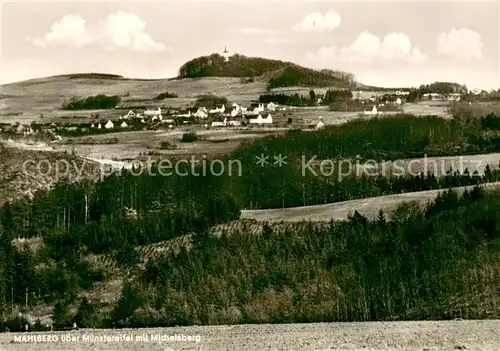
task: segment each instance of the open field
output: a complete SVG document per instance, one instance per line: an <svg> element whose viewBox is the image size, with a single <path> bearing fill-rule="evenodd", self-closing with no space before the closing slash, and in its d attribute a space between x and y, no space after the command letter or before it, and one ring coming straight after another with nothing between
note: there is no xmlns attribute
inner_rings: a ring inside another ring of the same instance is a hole
<svg viewBox="0 0 500 351"><path fill-rule="evenodd" d="M255 140L269 135L283 133L287 128L281 128L233 129L212 129L208 130L203 128L182 128L169 131L147 131L101 134L101 135L71 138L71 143L67 141L51 144L55 150L72 152L73 150L80 156L98 160L102 159L121 160L134 159L149 152L154 152L156 156L180 156L203 154L214 155L225 154L237 148L242 142ZM200 139L190 143L180 141L183 134L188 131L196 132ZM160 143L166 141L177 147L172 149L160 149ZM98 144L103 141L116 138L117 142L113 144ZM90 138L97 142L93 145L84 142Z"/></svg>
<svg viewBox="0 0 500 351"><path fill-rule="evenodd" d="M443 188L438 190L433 190L392 195L354 200L329 204L280 209L258 210L243 210L241 214L241 218L246 219L253 219L259 221L275 222L286 221L317 221L346 220L348 216L356 211L370 219L374 219L380 210L389 215L392 214L396 206L404 202L414 201L418 203L423 204L436 198L438 194L445 191ZM491 190L500 188L500 182L495 183L490 183L481 185L484 189ZM466 189L472 190L473 186L455 188L460 192Z"/></svg>
<svg viewBox="0 0 500 351"><path fill-rule="evenodd" d="M19 333L0 333L0 349L5 351L46 350L166 350L319 350L453 350L461 350L496 351L500 346L500 339L498 335L500 328L500 320L464 320L458 321L373 322L353 323L276 324L221 326L203 326L164 328L108 330L83 330L66 332L38 333L23 334ZM37 334L58 336L58 342L26 343L14 342L14 336L28 335L32 336ZM83 341L86 336L123 338L125 340L102 342ZM150 341L156 336L166 339L172 337L191 337L191 341ZM62 342L62 336L70 336L80 340ZM149 341L141 341L146 334Z"/></svg>

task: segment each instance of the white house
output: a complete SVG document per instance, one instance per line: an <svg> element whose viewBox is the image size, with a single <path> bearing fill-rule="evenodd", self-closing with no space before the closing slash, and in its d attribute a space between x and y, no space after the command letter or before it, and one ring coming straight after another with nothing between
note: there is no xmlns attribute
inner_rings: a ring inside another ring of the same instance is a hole
<svg viewBox="0 0 500 351"><path fill-rule="evenodd" d="M224 113L225 111L225 105L223 105L219 108L212 109L208 112L213 113Z"/></svg>
<svg viewBox="0 0 500 351"><path fill-rule="evenodd" d="M124 122L119 126L122 128L127 128L128 126L126 122Z"/></svg>
<svg viewBox="0 0 500 351"><path fill-rule="evenodd" d="M401 99L399 98L397 98L395 102L396 105L401 105L402 103Z"/></svg>
<svg viewBox="0 0 500 351"><path fill-rule="evenodd" d="M224 123L219 121L215 121L211 123L211 127L224 127Z"/></svg>
<svg viewBox="0 0 500 351"><path fill-rule="evenodd" d="M161 108L156 109L158 110L146 110L144 113L145 116L157 116L161 115Z"/></svg>
<svg viewBox="0 0 500 351"><path fill-rule="evenodd" d="M271 102L267 104L267 110L271 111L275 111L277 107L277 104L276 104L272 102Z"/></svg>
<svg viewBox="0 0 500 351"><path fill-rule="evenodd" d="M92 128L95 128L95 125L93 124L92 123L90 127Z"/></svg>
<svg viewBox="0 0 500 351"><path fill-rule="evenodd" d="M232 118L233 117L236 117L239 113L239 111L240 113L239 108L235 108L237 107L233 108L233 109L230 114Z"/></svg>
<svg viewBox="0 0 500 351"><path fill-rule="evenodd" d="M110 120L106 123L105 127L106 129L110 129L114 128L114 123Z"/></svg>
<svg viewBox="0 0 500 351"><path fill-rule="evenodd" d="M145 124L147 122L143 119L141 119L141 123Z"/></svg>
<svg viewBox="0 0 500 351"><path fill-rule="evenodd" d="M183 117L191 118L192 116L191 111L187 111L189 112L186 114L182 114L178 116Z"/></svg>
<svg viewBox="0 0 500 351"><path fill-rule="evenodd" d="M208 117L208 113L206 108L204 107L199 107L196 113L194 113L194 116L198 118L202 118L203 119Z"/></svg>
<svg viewBox="0 0 500 351"><path fill-rule="evenodd" d="M232 120L234 121L229 121L229 126L237 127L241 126L241 123L238 121L236 121Z"/></svg>
<svg viewBox="0 0 500 351"><path fill-rule="evenodd" d="M269 113L268 116L265 118L264 118L259 114L257 118L254 119L250 119L249 122L251 124L272 124L273 122L272 116Z"/></svg>
<svg viewBox="0 0 500 351"><path fill-rule="evenodd" d="M320 115L319 120L315 127L317 130L320 129L324 128L325 126L325 125L322 120L323 120L323 116L322 118Z"/></svg>
<svg viewBox="0 0 500 351"><path fill-rule="evenodd" d="M371 111L364 111L364 114L367 115L377 115L378 113L378 109L377 111L376 105L374 105Z"/></svg>
<svg viewBox="0 0 500 351"><path fill-rule="evenodd" d="M101 123L99 123L97 128L99 129L103 128L102 127Z"/></svg>
<svg viewBox="0 0 500 351"><path fill-rule="evenodd" d="M244 110L243 114L254 115L255 115L255 116L260 114L260 112L264 112L260 110L259 107L254 107L256 108L252 108L254 109L249 111L245 109L245 112Z"/></svg>
<svg viewBox="0 0 500 351"><path fill-rule="evenodd" d="M131 110L123 117L126 119L135 117L136 115L133 110Z"/></svg>

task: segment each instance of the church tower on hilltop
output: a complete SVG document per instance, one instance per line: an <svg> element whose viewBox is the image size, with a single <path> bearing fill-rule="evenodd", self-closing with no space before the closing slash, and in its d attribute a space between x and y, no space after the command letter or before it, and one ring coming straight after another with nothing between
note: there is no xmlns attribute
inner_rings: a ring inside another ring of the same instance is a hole
<svg viewBox="0 0 500 351"><path fill-rule="evenodd" d="M230 57L230 55L228 51L227 50L227 46L225 46L225 48L222 54L222 55L224 58L225 62L228 62Z"/></svg>

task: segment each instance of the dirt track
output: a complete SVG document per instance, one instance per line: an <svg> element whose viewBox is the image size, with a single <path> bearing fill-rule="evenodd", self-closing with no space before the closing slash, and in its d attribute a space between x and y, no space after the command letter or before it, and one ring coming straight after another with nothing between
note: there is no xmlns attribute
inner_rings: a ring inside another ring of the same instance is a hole
<svg viewBox="0 0 500 351"><path fill-rule="evenodd" d="M62 333L30 333L24 334L4 333L0 334L0 350L14 350L18 351L29 350L149 350L257 350L410 350L469 350L494 351L500 349L500 320L491 320L487 321L446 321L339 323L271 325L251 325L165 328L126 330L84 330ZM35 343L12 342L15 335L58 335L59 341L55 342ZM127 335L131 341L82 341L85 335L108 337ZM199 341L151 341L151 335L189 337ZM79 337L80 341L61 341L62 335ZM149 335L150 341L136 341L136 336Z"/></svg>
<svg viewBox="0 0 500 351"><path fill-rule="evenodd" d="M257 210L243 210L241 216L244 219L254 219L258 221L267 221L271 222L288 221L320 221L341 220L347 219L348 215L353 213L357 210L361 214L369 218L375 218L380 210L383 210L385 214L390 214L398 204L411 201L416 201L420 203L424 203L435 199L439 193L445 191L441 189L439 190L433 190L392 195L368 198L321 205L297 207L281 209ZM486 189L491 190L500 188L500 182L480 185ZM470 190L474 186L455 188L461 192L466 188Z"/></svg>

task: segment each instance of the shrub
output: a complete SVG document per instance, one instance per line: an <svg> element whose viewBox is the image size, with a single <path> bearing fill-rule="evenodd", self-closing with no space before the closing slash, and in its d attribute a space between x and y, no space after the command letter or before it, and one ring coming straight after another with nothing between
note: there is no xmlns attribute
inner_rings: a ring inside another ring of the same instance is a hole
<svg viewBox="0 0 500 351"><path fill-rule="evenodd" d="M197 140L198 140L198 138L197 134L192 132L188 132L183 134L182 137L181 141L184 142L193 142Z"/></svg>
<svg viewBox="0 0 500 351"><path fill-rule="evenodd" d="M175 145L167 141L162 141L160 144L160 149L171 149L175 148Z"/></svg>
<svg viewBox="0 0 500 351"><path fill-rule="evenodd" d="M219 96L212 94L206 94L204 95L200 95L197 99L195 103L195 107L199 107L214 108L221 105L227 105L228 101L226 97Z"/></svg>
<svg viewBox="0 0 500 351"><path fill-rule="evenodd" d="M62 109L65 110L81 110L104 109L110 109L115 107L121 100L119 96L109 96L102 94L93 96L78 100L74 99L66 104L63 104Z"/></svg>
<svg viewBox="0 0 500 351"><path fill-rule="evenodd" d="M176 98L179 96L175 93L171 92L163 92L165 93L161 93L154 98L154 100L162 100L168 98Z"/></svg>

